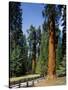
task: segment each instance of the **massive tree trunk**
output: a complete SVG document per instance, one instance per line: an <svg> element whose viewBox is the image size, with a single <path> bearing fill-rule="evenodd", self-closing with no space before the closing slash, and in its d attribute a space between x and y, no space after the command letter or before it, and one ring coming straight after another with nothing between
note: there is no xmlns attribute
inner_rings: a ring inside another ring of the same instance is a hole
<svg viewBox="0 0 68 90"><path fill-rule="evenodd" d="M34 74L36 70L36 42L34 42L34 44L33 44L33 55L32 56L33 58L32 58L32 73ZM34 37L35 38L35 37ZM36 40L36 39L35 40Z"/></svg>
<svg viewBox="0 0 68 90"><path fill-rule="evenodd" d="M32 60L32 74L34 74L36 70L36 57L34 56Z"/></svg>
<svg viewBox="0 0 68 90"><path fill-rule="evenodd" d="M56 57L55 44L55 25L54 21L50 21L49 26L49 50L48 63L48 74L47 79L52 79L56 78Z"/></svg>

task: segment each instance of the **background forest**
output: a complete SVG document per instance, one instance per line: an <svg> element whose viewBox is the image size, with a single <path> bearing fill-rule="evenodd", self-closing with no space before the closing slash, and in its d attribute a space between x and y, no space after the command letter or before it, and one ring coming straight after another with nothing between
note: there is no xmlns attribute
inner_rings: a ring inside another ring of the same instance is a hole
<svg viewBox="0 0 68 90"><path fill-rule="evenodd" d="M66 74L66 6L64 5L58 5L42 4L43 5L43 9L41 13L42 15L43 20L41 22L43 21L43 23L37 27L34 26L36 25L31 24L29 28L25 31L23 29L24 18L23 15L24 11L22 7L25 4L18 2L10 2L9 5L9 41L10 39L9 46L10 51L9 54L9 71L10 69L9 74L10 78L12 77L16 77L21 76L33 74L40 74L40 75L45 77L46 75L49 78L55 78L57 76L65 76ZM26 32L27 34L27 35L23 33ZM38 20L38 15L36 19ZM28 16L29 13L27 13L27 16ZM28 17L28 18L32 18L30 17ZM61 26L62 30L60 28ZM32 5L34 4L33 2ZM38 3L37 5L39 5ZM27 5L26 6L27 8ZM28 10L29 12L29 9Z"/></svg>

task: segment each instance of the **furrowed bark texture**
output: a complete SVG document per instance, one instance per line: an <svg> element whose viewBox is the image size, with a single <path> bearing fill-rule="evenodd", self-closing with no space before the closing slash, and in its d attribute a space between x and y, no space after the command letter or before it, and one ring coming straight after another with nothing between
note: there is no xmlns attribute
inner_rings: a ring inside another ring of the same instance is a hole
<svg viewBox="0 0 68 90"><path fill-rule="evenodd" d="M55 44L55 24L52 20L49 25L49 51L48 64L48 72L47 79L55 79L56 77L56 57Z"/></svg>

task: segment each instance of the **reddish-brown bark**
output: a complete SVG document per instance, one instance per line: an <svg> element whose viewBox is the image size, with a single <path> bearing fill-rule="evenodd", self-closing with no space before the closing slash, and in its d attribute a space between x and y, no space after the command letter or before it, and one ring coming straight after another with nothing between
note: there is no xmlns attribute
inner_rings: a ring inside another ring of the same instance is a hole
<svg viewBox="0 0 68 90"><path fill-rule="evenodd" d="M36 58L33 58L32 63L32 73L34 74L36 70Z"/></svg>
<svg viewBox="0 0 68 90"><path fill-rule="evenodd" d="M52 79L56 78L56 57L55 44L55 25L53 21L51 21L49 27L49 50L48 63L48 74L47 79Z"/></svg>

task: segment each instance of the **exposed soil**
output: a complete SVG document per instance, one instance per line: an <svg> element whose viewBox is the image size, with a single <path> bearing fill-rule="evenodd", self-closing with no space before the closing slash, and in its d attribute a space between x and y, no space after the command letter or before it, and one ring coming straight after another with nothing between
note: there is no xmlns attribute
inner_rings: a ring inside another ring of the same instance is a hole
<svg viewBox="0 0 68 90"><path fill-rule="evenodd" d="M39 82L34 85L35 87L42 86L51 86L62 85L66 85L66 77L58 77L57 79L53 80L48 80L44 79L39 81Z"/></svg>

